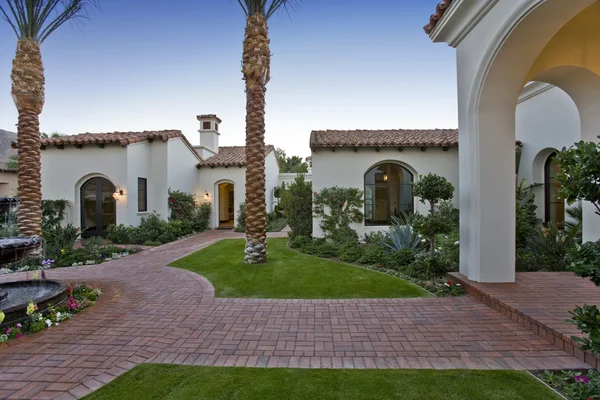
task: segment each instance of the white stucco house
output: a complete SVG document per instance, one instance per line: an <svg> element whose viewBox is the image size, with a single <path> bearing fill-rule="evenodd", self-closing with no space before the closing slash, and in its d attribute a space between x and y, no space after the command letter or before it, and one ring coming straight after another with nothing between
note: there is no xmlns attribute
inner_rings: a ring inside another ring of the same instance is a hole
<svg viewBox="0 0 600 400"><path fill-rule="evenodd" d="M219 145L219 125L222 121L214 114L196 116L201 126L197 133L199 145L193 146L181 131L173 130L134 132L119 132L96 134L91 133L42 139L42 199L67 199L70 205L65 221L81 228L82 236L105 235L109 224L137 225L143 217L155 212L165 218L169 215L168 204L168 190L178 190L195 194L197 202L211 202L213 211L211 227L233 228L239 206L245 199L245 148L241 146L226 147ZM267 211L272 211L272 192L278 181L279 169L273 146L266 146Z"/></svg>
<svg viewBox="0 0 600 400"><path fill-rule="evenodd" d="M459 209L460 190L459 155L461 150L458 129L403 130L392 130L312 131L311 136L313 190L317 192L323 188L335 186L357 188L364 191L364 222L352 225L360 236L372 231L387 230L392 216L398 216L401 211L426 213L429 205L423 204L413 197L411 184L418 181L420 175L432 173L445 177L455 188L453 203ZM566 217L566 203L556 198L557 186L553 179L556 166L552 159L557 150L570 146L580 138L580 124L576 106L569 96L559 88L545 83L533 82L524 87L518 99L516 110L516 140L511 151L514 162L515 145L522 147L518 180L525 179L528 185L533 185L538 217L546 222L551 221L561 225ZM313 219L313 231L316 236L322 236L319 217ZM511 192L514 197L515 180L513 175Z"/></svg>

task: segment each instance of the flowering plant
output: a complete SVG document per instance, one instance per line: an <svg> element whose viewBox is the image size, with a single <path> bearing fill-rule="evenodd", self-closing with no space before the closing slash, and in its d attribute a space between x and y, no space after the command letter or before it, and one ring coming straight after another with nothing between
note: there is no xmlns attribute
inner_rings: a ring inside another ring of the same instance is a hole
<svg viewBox="0 0 600 400"><path fill-rule="evenodd" d="M28 333L34 333L58 325L62 321L70 319L73 315L94 304L98 297L103 292L98 288L94 288L90 285L83 283L79 284L70 284L67 289L68 298L66 302L39 312L36 304L32 301L28 304L27 311L28 318L20 323L15 324L4 328L0 332L0 344L12 339L17 339Z"/></svg>
<svg viewBox="0 0 600 400"><path fill-rule="evenodd" d="M590 370L585 372L577 371L565 371L555 372L545 371L540 377L548 384L564 394L570 399L577 400L595 400L600 399L600 373L594 370Z"/></svg>

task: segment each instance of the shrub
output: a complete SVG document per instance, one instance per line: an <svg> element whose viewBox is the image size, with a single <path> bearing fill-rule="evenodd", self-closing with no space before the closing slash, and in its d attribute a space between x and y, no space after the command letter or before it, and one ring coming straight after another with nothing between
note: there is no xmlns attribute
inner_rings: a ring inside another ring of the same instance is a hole
<svg viewBox="0 0 600 400"><path fill-rule="evenodd" d="M460 253L459 234L458 230L454 230L446 235L439 235L436 239L440 253L446 258L450 264L451 271L457 271L459 266L460 260Z"/></svg>
<svg viewBox="0 0 600 400"><path fill-rule="evenodd" d="M245 232L246 230L246 204L244 203L240 203L238 213L237 212L236 224L237 224L234 229L235 232Z"/></svg>
<svg viewBox="0 0 600 400"><path fill-rule="evenodd" d="M565 231L558 228L553 222L549 222L546 228L537 231L537 235L530 239L529 248L542 260L546 270L551 271L565 271L567 267L565 259L568 253L575 249L578 232L577 230Z"/></svg>
<svg viewBox="0 0 600 400"><path fill-rule="evenodd" d="M548 384L564 394L570 399L577 400L584 400L597 399L600 392L600 373L592 369L584 372L581 371L571 370L556 372L545 371L541 377Z"/></svg>
<svg viewBox="0 0 600 400"><path fill-rule="evenodd" d="M413 262L404 268L399 269L404 273L409 276L416 279L431 279L434 283L436 278L445 276L451 269L451 265L446 257L439 253L434 253L433 255L430 253L423 252L418 254Z"/></svg>
<svg viewBox="0 0 600 400"><path fill-rule="evenodd" d="M284 228L287 226L287 222L285 218L283 218L279 217L276 213L268 213L266 217L266 228L267 232L279 232Z"/></svg>
<svg viewBox="0 0 600 400"><path fill-rule="evenodd" d="M183 220L191 218L193 213L196 206L195 199L194 195L190 193L186 193L178 190L172 191L170 188L168 191L168 204L170 211L169 220Z"/></svg>
<svg viewBox="0 0 600 400"><path fill-rule="evenodd" d="M359 261L363 256L363 251L361 246L357 244L346 244L340 249L339 256L340 260L344 262L353 263Z"/></svg>
<svg viewBox="0 0 600 400"><path fill-rule="evenodd" d="M142 244L145 246L157 246L161 245L161 243L157 241L147 241Z"/></svg>
<svg viewBox="0 0 600 400"><path fill-rule="evenodd" d="M75 243L80 234L79 229L70 224L64 227L59 224L42 232L45 240L46 251L46 255L48 258L55 259L60 257L61 253L72 250Z"/></svg>
<svg viewBox="0 0 600 400"><path fill-rule="evenodd" d="M415 253L410 249L401 249L399 250L395 250L391 251L388 255L388 266L393 269L399 270L403 267L405 267L412 263L415 259Z"/></svg>
<svg viewBox="0 0 600 400"><path fill-rule="evenodd" d="M363 205L363 192L355 188L342 188L337 187L322 189L320 193L315 193L314 198L314 213L316 217L321 217L320 226L324 233L326 238L331 239L335 244L354 243L358 241L358 234L350 226L351 223L357 223L362 222L364 216L361 210Z"/></svg>
<svg viewBox="0 0 600 400"><path fill-rule="evenodd" d="M363 254L360 260L360 264L375 265L377 266L382 265L386 265L388 260L386 252L382 245L378 244L368 244L363 247Z"/></svg>
<svg viewBox="0 0 600 400"><path fill-rule="evenodd" d="M532 186L526 187L525 184L526 184L524 178L517 187L516 192L516 250L517 254L525 254L524 250L528 245L529 238L537 236L537 232L541 226L541 222L536 213L537 206L534 203L535 197L531 190ZM517 258L517 264L523 264L523 260L519 261Z"/></svg>
<svg viewBox="0 0 600 400"><path fill-rule="evenodd" d="M385 232L379 231L372 231L374 232L369 232L365 234L364 233L363 240L366 245L367 244L376 244L389 243L389 241Z"/></svg>
<svg viewBox="0 0 600 400"><path fill-rule="evenodd" d="M290 237L301 236L312 236L312 182L306 182L303 174L299 174L287 190L281 188L281 207L291 230Z"/></svg>
<svg viewBox="0 0 600 400"><path fill-rule="evenodd" d="M295 237L290 239L289 246L294 249L299 249L311 243L312 242L312 238L308 236L297 236Z"/></svg>
<svg viewBox="0 0 600 400"><path fill-rule="evenodd" d="M326 258L335 258L339 256L339 250L337 246L332 243L325 242L313 245L312 252L315 256Z"/></svg>
<svg viewBox="0 0 600 400"><path fill-rule="evenodd" d="M108 236L106 237L112 242L118 244L125 244L129 243L130 238L129 237L130 235L129 228L122 224L116 225L112 224L107 227Z"/></svg>
<svg viewBox="0 0 600 400"><path fill-rule="evenodd" d="M42 231L47 230L52 230L59 226L63 220L66 209L69 204L67 200L63 199L57 200L42 200Z"/></svg>

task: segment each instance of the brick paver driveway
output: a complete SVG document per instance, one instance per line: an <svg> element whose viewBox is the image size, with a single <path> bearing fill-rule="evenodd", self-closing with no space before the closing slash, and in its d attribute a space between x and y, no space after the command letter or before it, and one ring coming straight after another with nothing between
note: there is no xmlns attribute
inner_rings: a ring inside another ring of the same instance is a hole
<svg viewBox="0 0 600 400"><path fill-rule="evenodd" d="M501 369L587 368L584 364L496 311L470 298L350 300L299 300L215 299L211 284L200 276L180 269L165 267L168 263L218 240L240 235L225 231L210 231L196 236L97 266L50 270L49 278L92 282L101 287L104 292L97 304L64 324L0 347L0 398L67 398L80 397L94 390L142 362L153 362L227 366L333 368L456 368ZM15 280L24 275L1 276L2 281Z"/></svg>

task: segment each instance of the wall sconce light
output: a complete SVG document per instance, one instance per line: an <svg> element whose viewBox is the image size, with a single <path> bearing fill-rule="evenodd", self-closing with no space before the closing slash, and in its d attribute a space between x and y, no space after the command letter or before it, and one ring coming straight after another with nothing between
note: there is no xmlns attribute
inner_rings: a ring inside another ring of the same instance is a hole
<svg viewBox="0 0 600 400"><path fill-rule="evenodd" d="M118 201L120 196L124 195L124 191L117 185L115 189L115 191L112 195L114 199Z"/></svg>
<svg viewBox="0 0 600 400"><path fill-rule="evenodd" d="M388 176L385 172L383 175L383 181L386 182L388 181Z"/></svg>
<svg viewBox="0 0 600 400"><path fill-rule="evenodd" d="M205 196L204 194L205 200L206 201L208 201L210 197L209 193L207 192L209 191L205 191Z"/></svg>

